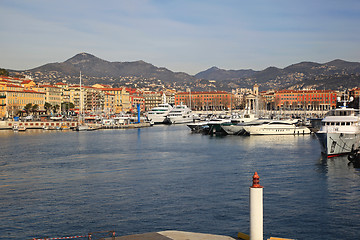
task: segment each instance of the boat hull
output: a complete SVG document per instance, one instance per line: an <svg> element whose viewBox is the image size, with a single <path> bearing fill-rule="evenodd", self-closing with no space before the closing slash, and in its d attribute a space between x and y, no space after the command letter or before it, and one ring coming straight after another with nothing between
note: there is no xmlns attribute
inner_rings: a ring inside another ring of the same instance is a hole
<svg viewBox="0 0 360 240"><path fill-rule="evenodd" d="M300 135L309 134L312 132L306 127L298 127L292 126L288 127L270 126L244 126L244 129L248 134L253 135Z"/></svg>
<svg viewBox="0 0 360 240"><path fill-rule="evenodd" d="M148 120L152 121L153 122L155 123L153 124L160 124L165 123L167 113L166 115L159 116L153 115L148 115Z"/></svg>
<svg viewBox="0 0 360 240"><path fill-rule="evenodd" d="M207 133L212 134L222 134L226 135L227 134L224 130L221 125L223 123L210 123L210 121L207 125L209 126L209 132Z"/></svg>
<svg viewBox="0 0 360 240"><path fill-rule="evenodd" d="M328 158L346 154L348 154L354 149L359 148L360 134L344 133L334 133L318 132L316 133L315 133L320 143L322 153L326 155Z"/></svg>
<svg viewBox="0 0 360 240"><path fill-rule="evenodd" d="M245 131L243 125L233 124L221 124L221 127L227 134L232 135L240 135L244 133Z"/></svg>
<svg viewBox="0 0 360 240"><path fill-rule="evenodd" d="M192 115L188 116L181 116L177 117L171 116L166 118L165 122L169 124L177 124L190 123L194 121L194 119Z"/></svg>

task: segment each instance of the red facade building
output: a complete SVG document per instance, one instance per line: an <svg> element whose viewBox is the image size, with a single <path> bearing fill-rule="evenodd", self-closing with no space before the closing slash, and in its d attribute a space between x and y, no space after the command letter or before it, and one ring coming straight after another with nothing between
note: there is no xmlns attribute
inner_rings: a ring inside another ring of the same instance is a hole
<svg viewBox="0 0 360 240"><path fill-rule="evenodd" d="M175 105L180 105L181 103L190 107L194 110L226 110L230 109L231 105L232 98L230 93L223 91L213 91L209 92L180 92L175 95Z"/></svg>
<svg viewBox="0 0 360 240"><path fill-rule="evenodd" d="M283 90L275 92L275 107L278 109L293 109L316 110L328 110L332 109L336 107L336 99L337 95L336 91L330 90Z"/></svg>

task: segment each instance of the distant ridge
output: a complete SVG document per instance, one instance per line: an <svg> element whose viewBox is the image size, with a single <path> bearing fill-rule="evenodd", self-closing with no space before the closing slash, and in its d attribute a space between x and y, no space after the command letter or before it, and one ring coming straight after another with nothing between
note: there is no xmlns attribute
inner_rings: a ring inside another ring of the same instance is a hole
<svg viewBox="0 0 360 240"><path fill-rule="evenodd" d="M176 81L193 80L194 77L185 73L176 73L164 68L155 67L154 65L145 62L141 60L132 62L110 62L99 58L89 53L80 53L61 63L51 63L29 70L30 72L39 71L58 71L65 75L78 75L80 70L86 75L92 77L113 77L115 78L121 76L134 76L148 78L157 78L166 81L174 80Z"/></svg>
<svg viewBox="0 0 360 240"><path fill-rule="evenodd" d="M220 69L214 66L210 68L195 75L196 78L201 78L211 80L230 80L253 76L253 75L257 72L251 69L243 70L226 70Z"/></svg>
<svg viewBox="0 0 360 240"><path fill-rule="evenodd" d="M157 67L142 60L130 62L112 62L101 59L91 54L83 52L76 55L63 62L50 63L23 72L34 77L40 81L61 81L65 79L69 82L77 82L80 70L84 77L84 83L89 84L98 83L124 85L135 87L159 86L152 89L161 89L161 86L179 90L185 90L189 88L196 90L229 90L237 88L251 88L256 83L259 85L261 90L274 89L301 89L305 88L318 89L343 89L356 87L360 87L360 62L351 62L338 59L322 64L308 61L292 64L282 69L275 67L269 67L261 71L255 71L251 69L229 70L225 70L214 66L193 76L186 73L171 71L163 67ZM129 82L128 78L136 78ZM215 79L215 83L210 81Z"/></svg>

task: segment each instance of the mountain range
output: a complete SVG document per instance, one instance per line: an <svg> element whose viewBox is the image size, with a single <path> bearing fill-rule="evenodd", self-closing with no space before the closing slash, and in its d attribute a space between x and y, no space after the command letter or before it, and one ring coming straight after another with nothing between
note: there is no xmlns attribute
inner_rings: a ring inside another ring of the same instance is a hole
<svg viewBox="0 0 360 240"><path fill-rule="evenodd" d="M149 63L143 61L125 62L112 62L101 59L89 53L80 53L63 62L57 63L51 63L31 69L19 72L32 76L36 81L53 82L65 80L70 83L78 82L79 71L81 71L85 84L101 83L116 86L120 86L125 84L130 87L150 87L159 90L159 88L172 88L178 90L185 90L188 88L195 90L230 90L236 88L251 88L256 83L260 86L260 90L275 89L301 89L305 88L318 89L343 89L347 88L360 87L360 62L350 62L338 59L323 64L312 62L303 62L294 64L284 68L269 67L261 71L256 71L251 69L241 70L226 70L215 67L212 67L195 75L191 75L181 72L174 72L162 67L157 67ZM9 70L11 73L16 71Z"/></svg>

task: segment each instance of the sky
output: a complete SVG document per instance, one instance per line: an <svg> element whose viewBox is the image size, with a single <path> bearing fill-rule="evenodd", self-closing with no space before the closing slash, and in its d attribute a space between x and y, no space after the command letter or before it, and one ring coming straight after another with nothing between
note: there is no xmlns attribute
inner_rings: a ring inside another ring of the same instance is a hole
<svg viewBox="0 0 360 240"><path fill-rule="evenodd" d="M86 52L111 62L128 62L142 60L158 67L165 67L172 71L195 74L214 66L228 70L250 69L261 70L271 66L281 68L304 61L324 63L337 59L356 62L360 62L360 1L356 0L202 0L36 0L0 0L0 68L16 70L25 70L54 62L63 62L79 53Z"/></svg>

